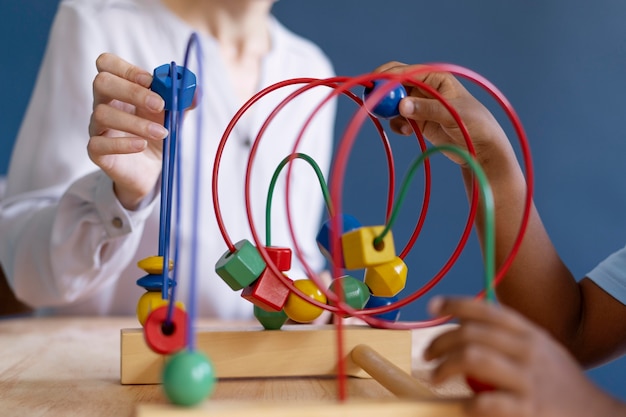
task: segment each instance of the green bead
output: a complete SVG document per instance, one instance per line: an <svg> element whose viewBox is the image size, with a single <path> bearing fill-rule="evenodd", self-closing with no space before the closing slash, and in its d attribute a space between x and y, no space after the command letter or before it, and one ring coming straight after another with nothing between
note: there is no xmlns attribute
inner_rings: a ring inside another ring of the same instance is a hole
<svg viewBox="0 0 626 417"><path fill-rule="evenodd" d="M215 268L218 275L235 291L239 290L252 284L262 273L265 269L266 265L262 257L254 245L245 239L238 242L234 245L236 249L234 253L228 251L223 254L216 264Z"/></svg>
<svg viewBox="0 0 626 417"><path fill-rule="evenodd" d="M283 310L277 312L273 312L267 311L261 308L254 304L254 315L266 330L279 330L286 321L287 321L288 317Z"/></svg>
<svg viewBox="0 0 626 417"><path fill-rule="evenodd" d="M167 396L171 403L182 406L193 406L199 404L212 394L215 387L216 379L213 365L209 358L201 352L195 351L181 351L170 358L166 364L163 371L163 387Z"/></svg>
<svg viewBox="0 0 626 417"><path fill-rule="evenodd" d="M370 290L362 281L349 275L346 275L333 280L329 288L331 292L336 293L337 282L340 281L343 294L341 298L342 301L355 310L362 310L370 298Z"/></svg>

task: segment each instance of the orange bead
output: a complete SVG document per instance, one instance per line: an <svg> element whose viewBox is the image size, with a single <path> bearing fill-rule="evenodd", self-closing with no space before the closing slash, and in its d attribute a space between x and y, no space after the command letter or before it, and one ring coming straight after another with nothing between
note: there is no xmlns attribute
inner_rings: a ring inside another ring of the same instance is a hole
<svg viewBox="0 0 626 417"><path fill-rule="evenodd" d="M382 264L371 266L365 269L364 278L364 282L369 288L372 294L379 297L391 297L396 295L405 287L408 270L407 266L400 257L395 257L392 261Z"/></svg>
<svg viewBox="0 0 626 417"><path fill-rule="evenodd" d="M284 311L291 320L301 323L307 323L313 321L322 314L324 310L322 308L315 306L292 292L291 292L284 307ZM296 288L309 297L322 303L327 303L327 298L311 279L301 279L293 281L293 284Z"/></svg>
<svg viewBox="0 0 626 417"><path fill-rule="evenodd" d="M136 311L137 317L142 326L144 326L147 318L151 312L158 308L162 306L167 306L169 303L169 301L162 298L162 293L159 291L152 291L148 292L145 292L140 298L137 305ZM176 302L176 306L184 310L185 308L181 301Z"/></svg>
<svg viewBox="0 0 626 417"><path fill-rule="evenodd" d="M342 246L346 269L363 269L368 267L374 265L390 262L396 257L393 237L391 231L388 232L379 244L375 245L374 240L384 231L384 226L371 226L369 227L363 227L344 233L341 238Z"/></svg>
<svg viewBox="0 0 626 417"><path fill-rule="evenodd" d="M137 264L137 266L149 274L163 274L163 256L151 256L140 260ZM173 270L173 260L169 259L169 270Z"/></svg>

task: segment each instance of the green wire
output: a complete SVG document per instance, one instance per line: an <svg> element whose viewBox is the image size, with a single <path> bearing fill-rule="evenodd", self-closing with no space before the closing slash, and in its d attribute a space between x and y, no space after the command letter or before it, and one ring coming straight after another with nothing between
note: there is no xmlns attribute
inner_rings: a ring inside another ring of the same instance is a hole
<svg viewBox="0 0 626 417"><path fill-rule="evenodd" d="M322 172L317 163L309 156L303 153L295 153L284 158L277 167L270 182L268 193L266 208L266 246L271 246L271 208L273 195L278 177L283 168L292 160L297 159L301 159L309 163L314 170L320 184L324 199L329 212L332 217L332 205L329 191Z"/></svg>
<svg viewBox="0 0 626 417"><path fill-rule="evenodd" d="M485 293L487 301L491 302L495 302L494 286L495 262L495 224L494 203L492 191L488 181L486 175L477 161L466 151L460 148L449 145L433 146L423 153L412 163L407 174L404 179L394 208L387 224L379 236L374 239L374 247L378 246L386 235L390 230L396 218L399 208L404 200L409 185L417 168L422 164L425 159L437 152L448 152L453 153L463 158L470 167L475 175L478 182L484 203L485 215L485 253L484 257L485 267Z"/></svg>

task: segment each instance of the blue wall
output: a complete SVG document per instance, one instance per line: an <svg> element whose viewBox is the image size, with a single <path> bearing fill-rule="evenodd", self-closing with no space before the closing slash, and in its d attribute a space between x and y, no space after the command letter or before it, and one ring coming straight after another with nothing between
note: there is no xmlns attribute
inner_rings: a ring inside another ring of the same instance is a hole
<svg viewBox="0 0 626 417"><path fill-rule="evenodd" d="M360 0L282 0L275 5L275 14L289 27L317 42L330 56L339 75L355 75L366 72L387 61L397 60L409 63L444 61L466 66L487 77L505 93L520 115L530 139L536 176L536 203L557 247L575 275L582 276L608 253L624 245L626 194L624 190L626 143L623 137L626 55L626 4L617 0L555 2L490 0L482 2L392 0L386 3ZM19 2L1 1L0 35L4 41L0 79L20 82L4 82L0 118L3 128L0 138L0 174L6 173L10 149L35 76L56 1L23 0ZM407 260L410 269L408 290L415 290L439 270L454 248L466 220L467 205L457 168L443 159L434 159L433 195L425 229ZM351 155L345 186L345 209L369 225L384 222L385 163L379 139L365 128ZM474 294L480 287L482 270L479 253L473 236L461 259L432 293ZM417 177L394 230L397 245L402 245L413 228L421 199L421 177ZM619 397L626 399L619 376L626 373L626 362L621 360L589 372L596 382ZM409 139L392 137L397 169L400 179L416 152L416 144ZM354 108L341 101L336 135L339 139ZM423 300L402 311L405 319L425 319Z"/></svg>

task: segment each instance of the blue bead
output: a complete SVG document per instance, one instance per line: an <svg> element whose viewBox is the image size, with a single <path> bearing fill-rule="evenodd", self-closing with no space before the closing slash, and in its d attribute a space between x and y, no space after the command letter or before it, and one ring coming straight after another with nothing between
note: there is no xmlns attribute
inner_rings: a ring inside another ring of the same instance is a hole
<svg viewBox="0 0 626 417"><path fill-rule="evenodd" d="M324 222L316 237L317 244L320 250L328 260L329 262L333 263L333 256L331 252L330 238L333 233L332 228L334 220L331 218ZM341 214L341 219L339 220L342 228L341 232L337 234L338 239L334 247L336 250L340 251L339 259L341 259L341 267L344 267L343 252L342 254L341 236L345 233L352 230L360 228L362 225L356 218L348 214Z"/></svg>
<svg viewBox="0 0 626 417"><path fill-rule="evenodd" d="M142 287L149 291L161 291L162 289L163 279L162 275L156 274L149 274L141 278L136 281L137 285ZM176 282L170 278L168 278L168 285L170 288L176 285Z"/></svg>
<svg viewBox="0 0 626 417"><path fill-rule="evenodd" d="M370 108L365 104L371 114L379 118L388 119L396 117L400 115L399 108L399 104L402 99L408 95L405 89L401 84L397 83L387 94L382 97L376 105ZM388 82L387 80L373 80L373 87L366 87L363 92L363 101L366 102L367 98L375 91L380 88Z"/></svg>
<svg viewBox="0 0 626 417"><path fill-rule="evenodd" d="M153 73L153 79L151 89L162 97L165 102L165 110L174 111L172 100L172 89L175 88L178 95L178 105L176 110L181 111L192 105L196 87L196 78L195 74L186 68L181 66L176 66L176 71L175 82L172 83L171 64L165 64L156 68ZM185 84L182 85L183 80Z"/></svg>
<svg viewBox="0 0 626 417"><path fill-rule="evenodd" d="M365 306L365 309L368 309L387 306L400 300L396 296L390 297L379 297L371 295L368 301ZM400 314L400 309L396 309L377 315L373 315L373 317L388 321L395 322L399 320Z"/></svg>

